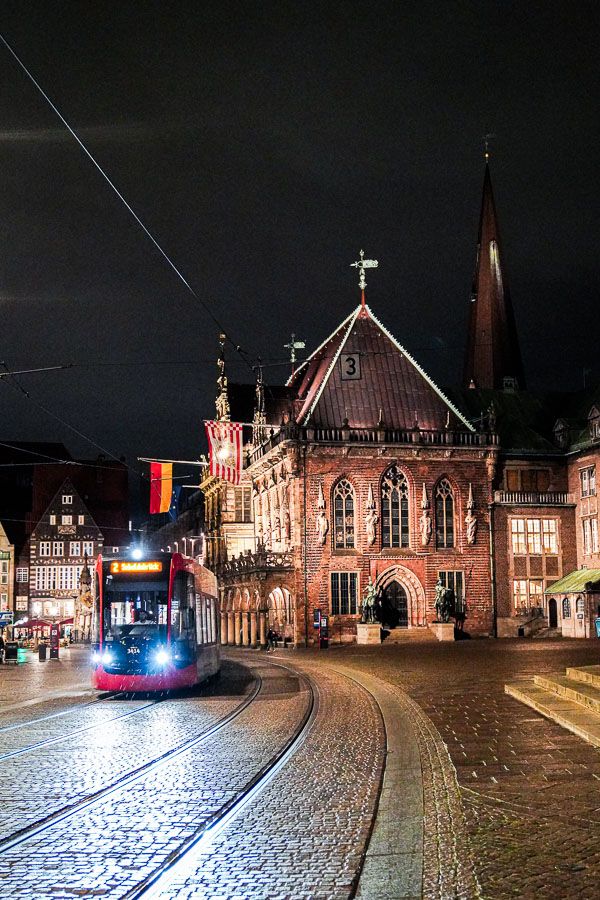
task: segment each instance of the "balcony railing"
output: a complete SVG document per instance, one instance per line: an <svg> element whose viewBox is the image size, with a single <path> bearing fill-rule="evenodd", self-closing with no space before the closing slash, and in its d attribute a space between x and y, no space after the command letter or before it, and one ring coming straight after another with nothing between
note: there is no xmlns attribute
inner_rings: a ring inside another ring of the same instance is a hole
<svg viewBox="0 0 600 900"><path fill-rule="evenodd" d="M294 425L285 425L276 430L272 429L265 441L248 454L246 461L246 469L260 459L281 442L287 440L296 440L320 443L388 444L418 446L447 446L474 447L497 446L499 441L497 434L493 433L448 430L404 429L338 427L340 428L301 427Z"/></svg>
<svg viewBox="0 0 600 900"><path fill-rule="evenodd" d="M293 555L291 551L274 552L263 548L254 552L250 550L226 561L221 568L221 575L226 576L232 576L259 571L260 570L291 569L293 565Z"/></svg>
<svg viewBox="0 0 600 900"><path fill-rule="evenodd" d="M551 506L575 505L575 495L567 492L525 492L495 491L494 495L494 499L496 503L508 505Z"/></svg>

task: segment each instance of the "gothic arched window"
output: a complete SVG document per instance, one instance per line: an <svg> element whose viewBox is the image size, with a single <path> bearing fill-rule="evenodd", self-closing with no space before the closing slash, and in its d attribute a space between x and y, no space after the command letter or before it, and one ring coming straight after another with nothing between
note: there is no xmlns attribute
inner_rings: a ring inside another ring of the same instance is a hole
<svg viewBox="0 0 600 900"><path fill-rule="evenodd" d="M334 528L334 549L351 549L355 547L355 508L354 489L348 480L342 479L335 487L333 493Z"/></svg>
<svg viewBox="0 0 600 900"><path fill-rule="evenodd" d="M382 529L382 547L409 547L409 523L408 484L406 478L396 465L392 465L383 476L381 491Z"/></svg>
<svg viewBox="0 0 600 900"><path fill-rule="evenodd" d="M435 494L436 538L436 546L439 548L450 548L454 546L454 496L452 488L447 479L442 479L437 486Z"/></svg>

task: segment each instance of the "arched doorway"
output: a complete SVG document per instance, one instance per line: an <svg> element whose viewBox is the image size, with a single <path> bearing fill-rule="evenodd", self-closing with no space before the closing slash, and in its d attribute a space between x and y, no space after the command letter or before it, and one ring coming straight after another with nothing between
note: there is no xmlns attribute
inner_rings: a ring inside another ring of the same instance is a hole
<svg viewBox="0 0 600 900"><path fill-rule="evenodd" d="M558 628L557 607L557 603L555 597L550 597L548 601L549 628Z"/></svg>
<svg viewBox="0 0 600 900"><path fill-rule="evenodd" d="M396 579L392 579L385 587L382 592L381 601L381 608L382 626L392 628L398 627L403 628L408 628L408 598L404 588Z"/></svg>
<svg viewBox="0 0 600 900"><path fill-rule="evenodd" d="M375 581L377 593L382 605L382 617L386 627L395 627L408 628L423 627L427 626L425 591L417 575L404 565L394 564L380 572Z"/></svg>

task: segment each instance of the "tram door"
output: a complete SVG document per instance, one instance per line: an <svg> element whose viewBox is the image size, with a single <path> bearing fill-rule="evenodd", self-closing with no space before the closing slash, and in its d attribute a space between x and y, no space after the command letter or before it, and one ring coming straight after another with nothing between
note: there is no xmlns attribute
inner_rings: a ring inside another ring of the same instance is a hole
<svg viewBox="0 0 600 900"><path fill-rule="evenodd" d="M382 612L383 624L391 628L398 627L408 627L408 599L405 590L400 583L394 580L387 585L383 592L382 601Z"/></svg>

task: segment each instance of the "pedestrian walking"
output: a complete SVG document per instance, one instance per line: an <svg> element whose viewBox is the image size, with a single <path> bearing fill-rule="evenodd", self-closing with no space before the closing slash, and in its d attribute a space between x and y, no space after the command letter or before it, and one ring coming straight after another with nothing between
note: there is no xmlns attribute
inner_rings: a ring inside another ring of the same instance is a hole
<svg viewBox="0 0 600 900"><path fill-rule="evenodd" d="M267 652L271 651L275 652L275 633L270 627L267 633Z"/></svg>
<svg viewBox="0 0 600 900"><path fill-rule="evenodd" d="M5 643L4 638L2 633L0 633L0 663L1 665L4 661L5 647Z"/></svg>

